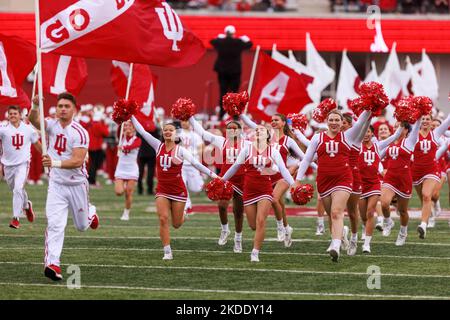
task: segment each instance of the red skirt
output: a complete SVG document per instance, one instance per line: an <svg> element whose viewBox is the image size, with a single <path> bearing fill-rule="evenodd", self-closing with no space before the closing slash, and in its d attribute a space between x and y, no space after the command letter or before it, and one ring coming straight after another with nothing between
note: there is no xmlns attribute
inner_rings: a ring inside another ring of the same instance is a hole
<svg viewBox="0 0 450 320"><path fill-rule="evenodd" d="M380 181L376 181L378 182L368 183L362 183L362 192L360 198L363 199L372 196L379 195L380 197L381 193L381 185Z"/></svg>
<svg viewBox="0 0 450 320"><path fill-rule="evenodd" d="M382 187L390 189L398 195L402 197L407 199L411 198L413 182L410 170L404 170L407 172L402 172L398 170L394 171L392 170L388 170L385 175L383 179Z"/></svg>
<svg viewBox="0 0 450 320"><path fill-rule="evenodd" d="M264 199L269 200L271 203L273 200L273 196L272 198L273 191L270 178L269 176L265 177L261 176L262 177L258 179L252 178L254 177L245 176L244 180L243 197L244 206L248 206L257 202Z"/></svg>
<svg viewBox="0 0 450 320"><path fill-rule="evenodd" d="M158 180L158 183L156 187L156 193L155 198L162 197L175 201L183 202L187 202L187 192L186 187L183 180L180 176L175 179L167 181Z"/></svg>
<svg viewBox="0 0 450 320"><path fill-rule="evenodd" d="M440 182L440 175L441 177L440 171L435 162L434 165L430 165L426 167L419 167L413 166L411 170L412 174L413 186L416 186L422 184L425 179L432 179L438 181L436 182Z"/></svg>
<svg viewBox="0 0 450 320"><path fill-rule="evenodd" d="M348 166L343 170L337 170L325 172L321 171L319 166L319 168L316 181L317 185L317 189L319 194L322 199L330 195L336 191L345 191L352 194L353 183L353 179L352 172Z"/></svg>
<svg viewBox="0 0 450 320"><path fill-rule="evenodd" d="M362 181L359 169L353 169L352 171L353 181L352 194L361 194L362 192Z"/></svg>
<svg viewBox="0 0 450 320"><path fill-rule="evenodd" d="M241 196L243 196L244 182L244 175L242 175L236 176L236 175L229 179L229 181L233 184L233 190Z"/></svg>

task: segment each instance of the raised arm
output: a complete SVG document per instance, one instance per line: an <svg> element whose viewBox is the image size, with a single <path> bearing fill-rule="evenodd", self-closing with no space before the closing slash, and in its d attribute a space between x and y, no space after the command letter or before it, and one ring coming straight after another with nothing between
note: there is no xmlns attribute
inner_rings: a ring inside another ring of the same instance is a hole
<svg viewBox="0 0 450 320"><path fill-rule="evenodd" d="M450 125L450 114L449 114L446 119L442 122L442 124L433 130L433 132L435 139L439 139L441 136L445 134L447 130Z"/></svg>
<svg viewBox="0 0 450 320"><path fill-rule="evenodd" d="M239 153L234 163L227 171L223 176L222 179L225 181L229 180L230 178L234 176L234 175L238 170L245 162L245 160L248 154L248 145L246 145Z"/></svg>
<svg viewBox="0 0 450 320"><path fill-rule="evenodd" d="M447 151L448 149L448 141L447 139L443 139L446 140L442 142L440 146L436 153L436 157L435 155L436 160L440 159Z"/></svg>
<svg viewBox="0 0 450 320"><path fill-rule="evenodd" d="M412 127L412 129L408 136L405 140L405 142L404 144L407 149L412 152L414 151L414 148L419 138L420 127L422 122L421 118L421 116Z"/></svg>
<svg viewBox="0 0 450 320"><path fill-rule="evenodd" d="M192 164L196 169L212 178L214 178L218 177L217 175L202 164L186 149L180 146L179 150L179 154L181 157L181 159L185 160Z"/></svg>
<svg viewBox="0 0 450 320"><path fill-rule="evenodd" d="M257 126L257 124L253 121L245 114L241 114L240 117L240 118L244 123L246 125L252 129L255 129Z"/></svg>
<svg viewBox="0 0 450 320"><path fill-rule="evenodd" d="M39 103L39 97L36 95L33 100L32 107L28 115L28 119L33 126L38 130L42 129L41 128L40 123ZM47 127L47 123L44 119L45 127Z"/></svg>
<svg viewBox="0 0 450 320"><path fill-rule="evenodd" d="M274 149L272 149L272 158L275 163L279 169L280 173L284 179L290 186L294 184L295 182L288 170L278 150Z"/></svg>
<svg viewBox="0 0 450 320"><path fill-rule="evenodd" d="M225 138L217 135L215 135L205 130L194 118L195 117L190 117L189 122L193 128L196 133L200 135L203 140L212 144L217 147L221 148L225 142Z"/></svg>
<svg viewBox="0 0 450 320"><path fill-rule="evenodd" d="M306 152L305 156L301 162L300 161L299 167L296 178L296 180L302 180L305 174L305 173L313 160L315 153L316 153L319 142L319 135L321 134L315 134L311 140Z"/></svg>
<svg viewBox="0 0 450 320"><path fill-rule="evenodd" d="M343 133L347 141L351 144L357 144L360 134L363 132L367 131L367 129L364 131L364 128L367 123L371 124L369 120L372 114L370 111L364 110L361 114L358 119L353 126Z"/></svg>
<svg viewBox="0 0 450 320"><path fill-rule="evenodd" d="M161 144L161 141L160 141L151 135L150 133L146 132L142 125L139 122L133 115L131 118L131 119L134 126L136 130L146 141L156 152Z"/></svg>
<svg viewBox="0 0 450 320"><path fill-rule="evenodd" d="M303 159L305 155L304 152L303 152L295 141L295 140L289 137L287 139L287 146L289 150L293 153L294 157L295 157L301 160Z"/></svg>
<svg viewBox="0 0 450 320"><path fill-rule="evenodd" d="M383 155L385 151L389 146L390 145L400 137L404 129L404 127L400 125L394 133L394 134L384 140L375 142L376 146L377 145L379 152L380 156L383 152Z"/></svg>
<svg viewBox="0 0 450 320"><path fill-rule="evenodd" d="M296 136L299 140L304 146L308 147L310 143L310 140L306 138L306 136L298 129L294 129L293 131Z"/></svg>

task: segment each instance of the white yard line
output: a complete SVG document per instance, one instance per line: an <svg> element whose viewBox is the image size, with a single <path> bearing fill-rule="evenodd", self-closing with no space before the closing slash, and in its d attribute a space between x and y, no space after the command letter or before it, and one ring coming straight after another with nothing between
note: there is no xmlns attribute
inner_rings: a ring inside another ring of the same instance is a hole
<svg viewBox="0 0 450 320"><path fill-rule="evenodd" d="M251 272L274 273L303 274L310 274L337 275L360 276L368 277L368 274L364 272L320 271L314 270L286 269L243 268L217 267L180 266L172 266L168 265L164 266L158 265L127 265L105 264L85 264L76 264L80 267L105 268L141 269L161 269L166 270L170 269L175 270L220 271ZM391 273L381 273L381 276L386 277L420 278L435 278L439 279L444 278L450 278L450 275L431 275ZM30 262L0 261L0 265L43 265L42 263ZM70 266L70 264L61 264L64 266Z"/></svg>
<svg viewBox="0 0 450 320"><path fill-rule="evenodd" d="M147 287L114 286L98 285L82 285L81 289L96 289L119 290L126 290L149 291L155 292L159 291L164 292L185 292L208 293L242 294L251 294L272 296L275 295L303 296L334 297L347 297L370 298L378 298L385 299L389 298L396 299L421 299L446 300L450 299L449 296L406 295L374 294L363 294L320 292L309 292L293 291L289 292L263 291L239 290L207 289L185 288L169 288ZM0 282L0 286L38 287L45 287L67 289L67 287L63 285L30 283L14 283Z"/></svg>

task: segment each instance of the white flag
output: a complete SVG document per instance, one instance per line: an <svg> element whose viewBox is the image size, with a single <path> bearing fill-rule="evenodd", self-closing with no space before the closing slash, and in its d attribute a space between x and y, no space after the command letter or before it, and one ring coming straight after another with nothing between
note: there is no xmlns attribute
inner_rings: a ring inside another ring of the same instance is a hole
<svg viewBox="0 0 450 320"><path fill-rule="evenodd" d="M380 80L377 71L375 61L371 61L371 69L369 73L367 74L365 80L364 78L364 82L380 82Z"/></svg>
<svg viewBox="0 0 450 320"><path fill-rule="evenodd" d="M358 97L356 90L360 83L360 79L358 74L347 55L347 51L343 50L340 70L337 89L336 96L337 103L342 107L344 111L348 111L348 100Z"/></svg>

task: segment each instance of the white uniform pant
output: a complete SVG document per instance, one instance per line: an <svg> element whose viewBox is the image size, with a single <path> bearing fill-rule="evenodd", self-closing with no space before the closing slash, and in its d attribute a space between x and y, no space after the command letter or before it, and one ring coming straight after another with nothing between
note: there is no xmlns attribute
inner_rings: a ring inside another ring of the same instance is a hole
<svg viewBox="0 0 450 320"><path fill-rule="evenodd" d="M185 184L188 193L187 200L185 208L188 209L188 208L192 208L192 204L190 199L189 192L193 192L196 193L201 192L204 184L204 181L202 177L200 172L194 167L189 165L183 165L182 170L182 178Z"/></svg>
<svg viewBox="0 0 450 320"><path fill-rule="evenodd" d="M29 161L21 164L13 166L5 166L4 171L5 179L10 189L13 193L13 214L15 218L19 218L22 214L24 209L28 208L28 196L25 190L25 184L27 180L29 169Z"/></svg>
<svg viewBox="0 0 450 320"><path fill-rule="evenodd" d="M48 191L46 206L46 213L48 224L46 231L45 250L45 266L53 264L59 266L60 264L60 258L63 246L65 228L67 223L69 209L71 211L75 227L80 231L84 231L88 229L91 223L94 212L90 212L89 207L89 186L87 181L80 185L70 186L58 184L50 181Z"/></svg>

